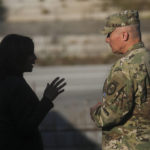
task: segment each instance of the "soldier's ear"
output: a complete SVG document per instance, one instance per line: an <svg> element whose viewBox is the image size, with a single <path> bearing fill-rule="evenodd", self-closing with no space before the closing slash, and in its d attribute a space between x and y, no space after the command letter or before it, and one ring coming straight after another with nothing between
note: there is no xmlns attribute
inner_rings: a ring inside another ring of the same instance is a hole
<svg viewBox="0 0 150 150"><path fill-rule="evenodd" d="M123 32L122 34L122 38L124 41L128 41L129 37L129 33L127 32Z"/></svg>

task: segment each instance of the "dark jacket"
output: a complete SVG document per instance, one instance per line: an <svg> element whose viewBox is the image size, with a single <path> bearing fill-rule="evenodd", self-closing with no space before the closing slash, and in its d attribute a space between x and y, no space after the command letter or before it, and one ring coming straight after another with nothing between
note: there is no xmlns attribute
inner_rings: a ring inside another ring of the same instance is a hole
<svg viewBox="0 0 150 150"><path fill-rule="evenodd" d="M41 136L39 132L38 127L41 122L50 109L54 106L53 105L48 99L44 98L40 101L38 99L34 92L26 82L22 75L18 75L20 76L9 76L6 78L2 80L0 80L0 150L7 150L11 149L20 150L43 150L43 146Z"/></svg>

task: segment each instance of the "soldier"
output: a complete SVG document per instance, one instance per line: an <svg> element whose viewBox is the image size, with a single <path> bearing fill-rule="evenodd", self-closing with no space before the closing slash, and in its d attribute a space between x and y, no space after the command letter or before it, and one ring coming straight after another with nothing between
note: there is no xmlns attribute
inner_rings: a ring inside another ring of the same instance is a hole
<svg viewBox="0 0 150 150"><path fill-rule="evenodd" d="M102 129L102 150L150 150L150 79L150 64L149 60L150 56L149 51L145 48L143 43L141 39L140 24L139 16L138 11L134 10L127 10L116 14L114 14L107 18L107 22L102 32L105 34L107 34L106 41L110 46L113 53L122 54L122 56L112 67L109 75L104 84L103 93L103 102L96 105L90 109L91 118L95 123L98 127Z"/></svg>

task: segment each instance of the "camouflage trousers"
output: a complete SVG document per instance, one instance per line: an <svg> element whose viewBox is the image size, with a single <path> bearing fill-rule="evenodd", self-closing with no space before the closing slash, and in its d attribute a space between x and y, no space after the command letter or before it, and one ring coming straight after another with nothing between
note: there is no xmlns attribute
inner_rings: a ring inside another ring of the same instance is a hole
<svg viewBox="0 0 150 150"><path fill-rule="evenodd" d="M131 150L127 147L129 146L124 145L126 144L120 143L118 142L120 141L112 140L110 141L108 142L110 143L105 144L107 143L103 144L102 145L102 150Z"/></svg>
<svg viewBox="0 0 150 150"><path fill-rule="evenodd" d="M117 140L111 140L111 142L110 140L107 144L105 140L105 142L102 142L102 150L150 150L150 141L145 142L141 142L139 144L136 140L136 142L131 141L133 140L129 141L128 142L128 143L124 141L121 142Z"/></svg>

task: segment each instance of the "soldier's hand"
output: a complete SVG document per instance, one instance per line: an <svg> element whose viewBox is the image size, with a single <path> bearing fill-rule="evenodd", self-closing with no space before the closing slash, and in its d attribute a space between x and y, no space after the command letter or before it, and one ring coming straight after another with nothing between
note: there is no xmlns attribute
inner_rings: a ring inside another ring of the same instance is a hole
<svg viewBox="0 0 150 150"><path fill-rule="evenodd" d="M100 102L98 103L92 107L90 109L90 115L92 120L94 120L93 115L93 114L99 106L102 106L102 103Z"/></svg>
<svg viewBox="0 0 150 150"><path fill-rule="evenodd" d="M64 88L66 84L66 82L63 82L66 80L64 78L60 79L59 77L55 78L50 84L48 83L47 82L47 87L45 89L44 93L44 97L48 98L50 101L53 101L57 96L63 92L64 92Z"/></svg>

